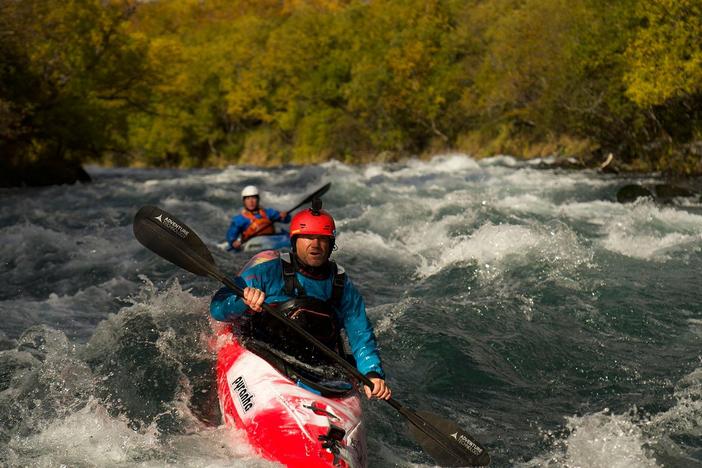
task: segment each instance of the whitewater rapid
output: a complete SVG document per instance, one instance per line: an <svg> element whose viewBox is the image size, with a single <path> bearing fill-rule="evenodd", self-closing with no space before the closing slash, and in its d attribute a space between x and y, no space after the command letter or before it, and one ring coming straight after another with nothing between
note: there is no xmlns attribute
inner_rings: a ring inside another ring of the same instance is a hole
<svg viewBox="0 0 702 468"><path fill-rule="evenodd" d="M143 248L133 239L131 221L139 206L155 204L184 220L207 243L221 269L234 274L248 259L217 248L239 203L238 194L244 185L259 185L264 205L286 210L328 181L333 183L323 202L337 219L339 249L334 255L365 296L394 394L407 405L456 420L490 450L494 466L644 467L702 466L702 371L700 347L702 323L698 276L702 266L702 204L698 198L677 199L665 205L642 199L632 204L616 203L616 190L628 183L654 184L655 176L628 177L538 168L543 161L524 162L505 156L478 161L454 153L423 161L352 166L333 161L319 166L274 168L232 167L221 170L89 169L94 184L0 191L0 272L0 464L6 466L273 466L257 457L240 433L221 426L212 381L208 302L218 285L178 269ZM371 466L432 466L432 462L407 436L400 417L386 405L371 402L366 404Z"/></svg>

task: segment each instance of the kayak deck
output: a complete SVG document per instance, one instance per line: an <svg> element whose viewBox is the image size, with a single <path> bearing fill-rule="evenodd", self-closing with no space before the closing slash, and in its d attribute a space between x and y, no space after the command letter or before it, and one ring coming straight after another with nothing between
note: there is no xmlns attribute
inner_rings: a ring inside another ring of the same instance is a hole
<svg viewBox="0 0 702 468"><path fill-rule="evenodd" d="M243 252L253 252L265 250L275 250L285 248L290 248L291 244L290 245L289 234L286 232L280 232L280 233L269 235L256 236L245 242L242 248Z"/></svg>
<svg viewBox="0 0 702 468"><path fill-rule="evenodd" d="M250 443L264 458L282 463L290 467L364 467L367 463L366 442L359 395L355 391L343 397L324 397L297 385L282 375L265 360L243 347L229 332L218 351L217 372L217 382L220 405L225 424L243 429L246 433Z"/></svg>

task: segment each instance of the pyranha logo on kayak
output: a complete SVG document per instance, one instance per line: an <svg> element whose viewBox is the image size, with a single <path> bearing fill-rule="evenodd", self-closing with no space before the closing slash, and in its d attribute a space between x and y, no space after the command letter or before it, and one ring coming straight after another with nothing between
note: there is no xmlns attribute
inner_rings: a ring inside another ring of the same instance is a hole
<svg viewBox="0 0 702 468"><path fill-rule="evenodd" d="M249 411L254 405L253 402L254 396L250 394L246 385L245 381L242 376L238 376L232 383L233 389L238 395L239 400L243 409L245 413Z"/></svg>
<svg viewBox="0 0 702 468"><path fill-rule="evenodd" d="M154 218L160 222L178 235L179 237L184 238L189 234L189 231L184 228L180 225L168 217L162 218L162 213L158 216Z"/></svg>
<svg viewBox="0 0 702 468"><path fill-rule="evenodd" d="M479 456L484 450L481 448L464 435L457 432L450 435L456 440L463 446L476 456Z"/></svg>

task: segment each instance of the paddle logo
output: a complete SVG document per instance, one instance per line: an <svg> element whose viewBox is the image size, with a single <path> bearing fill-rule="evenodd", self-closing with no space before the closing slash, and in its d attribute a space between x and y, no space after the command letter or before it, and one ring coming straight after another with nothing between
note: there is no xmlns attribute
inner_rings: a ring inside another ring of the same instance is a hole
<svg viewBox="0 0 702 468"><path fill-rule="evenodd" d="M481 448L464 435L457 432L450 435L452 437L457 440L457 442L468 450L475 455L480 455L484 450Z"/></svg>
<svg viewBox="0 0 702 468"><path fill-rule="evenodd" d="M254 396L250 394L245 381L242 376L238 376L232 383L233 391L238 394L238 399L245 414L254 406L253 400Z"/></svg>
<svg viewBox="0 0 702 468"><path fill-rule="evenodd" d="M171 219L167 216L163 218L163 214L160 214L154 218L159 221L163 225L180 237L185 239L190 232L184 228L179 224Z"/></svg>

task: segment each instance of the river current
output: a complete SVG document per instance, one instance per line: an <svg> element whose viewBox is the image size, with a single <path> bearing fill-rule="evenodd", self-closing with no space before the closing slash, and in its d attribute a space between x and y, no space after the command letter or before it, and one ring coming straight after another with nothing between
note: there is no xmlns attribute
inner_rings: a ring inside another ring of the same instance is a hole
<svg viewBox="0 0 702 468"><path fill-rule="evenodd" d="M333 161L320 166L274 168L232 167L222 170L88 169L95 182L83 185L0 190L0 466L75 466L164 467L274 466L258 458L238 431L221 426L212 379L214 357L208 349L210 297L220 285L178 269L142 247L132 236L132 218L141 205L157 205L185 221L210 247L221 270L235 273L249 257L220 250L230 217L240 208L239 191L247 184L261 187L263 205L286 210L325 183L333 183L323 202L337 219L339 250L332 256L344 267L365 298L394 396L406 405L455 420L490 450L494 466L607 467L702 467L702 203L696 198L678 198L664 205L643 199L631 204L617 204L615 194L626 183L656 183L654 177L626 178L586 171L544 170L506 156L477 161L462 155L446 155L426 161L350 166ZM371 466L432 466L432 461L413 443L396 411L380 402L364 402Z"/></svg>

